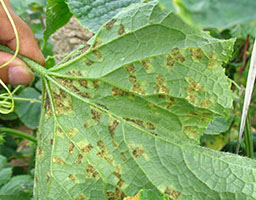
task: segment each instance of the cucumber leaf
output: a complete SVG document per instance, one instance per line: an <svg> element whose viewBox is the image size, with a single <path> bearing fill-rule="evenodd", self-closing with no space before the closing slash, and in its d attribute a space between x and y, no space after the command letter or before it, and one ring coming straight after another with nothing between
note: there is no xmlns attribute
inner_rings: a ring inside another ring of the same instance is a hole
<svg viewBox="0 0 256 200"><path fill-rule="evenodd" d="M156 1L145 3L135 4L125 9L104 25L97 34L90 49L74 59L50 69L40 69L43 80L44 95L39 134L39 145L37 151L35 179L35 199L122 199L128 196L135 196L140 190L150 191L158 198L165 196L172 199L256 199L255 169L256 162L239 156L212 150L198 146L200 138L210 122L217 116L229 116L232 108L233 96L229 82L221 65L231 57L234 40L221 40L213 38L208 34L186 24L176 15L159 7Z"/></svg>

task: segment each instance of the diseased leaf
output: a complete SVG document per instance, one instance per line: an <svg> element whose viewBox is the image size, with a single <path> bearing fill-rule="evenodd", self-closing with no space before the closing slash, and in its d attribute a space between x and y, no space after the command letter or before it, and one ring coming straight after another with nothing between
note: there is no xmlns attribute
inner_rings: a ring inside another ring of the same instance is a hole
<svg viewBox="0 0 256 200"><path fill-rule="evenodd" d="M149 191L157 197L165 195L172 199L256 199L255 184L255 161L237 156L212 150L198 146L199 139L211 120L219 116L229 116L232 106L233 96L229 82L221 66L223 62L227 62L232 53L234 40L220 40L212 38L207 34L187 25L173 13L162 10L155 1L131 6L121 12L100 29L90 49L73 60L42 72L44 85L43 108L40 126L35 179L35 199L122 199L127 196L135 196L140 190Z"/></svg>
<svg viewBox="0 0 256 200"><path fill-rule="evenodd" d="M113 17L123 8L125 8L131 4L134 3L140 2L142 0L122 0L124 1L116 0L86 0L88 1L80 0L65 0L68 5L70 9L71 13L73 13L83 26L84 26L88 28L94 33L98 31L100 27L108 21Z"/></svg>
<svg viewBox="0 0 256 200"><path fill-rule="evenodd" d="M139 193L132 197L127 197L123 200L151 200L149 199L156 200L169 200L169 198L168 197L164 195L165 196L158 196L157 194L150 190L141 190Z"/></svg>
<svg viewBox="0 0 256 200"><path fill-rule="evenodd" d="M67 23L70 19L73 14L83 26L89 29L93 32L96 33L101 26L117 14L121 9L125 8L131 4L139 2L142 0L126 0L122 1L118 0L86 0L88 1L80 0L47 0L46 21L46 29L44 33L44 41L46 42L52 34Z"/></svg>

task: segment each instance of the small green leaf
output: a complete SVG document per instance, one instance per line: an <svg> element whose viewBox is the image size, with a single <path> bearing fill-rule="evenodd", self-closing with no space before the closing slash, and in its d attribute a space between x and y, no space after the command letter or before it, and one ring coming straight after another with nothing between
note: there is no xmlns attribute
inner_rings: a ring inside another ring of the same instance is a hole
<svg viewBox="0 0 256 200"><path fill-rule="evenodd" d="M184 19L189 22L202 27L228 28L234 25L246 23L252 21L256 21L256 14L255 10L256 6L256 1L252 0L231 0L233 1L227 0L199 0L195 1L187 0L174 0L174 3L177 9L178 14ZM169 0L164 0L167 1Z"/></svg>
<svg viewBox="0 0 256 200"><path fill-rule="evenodd" d="M15 103L15 110L22 122L29 128L34 129L38 127L39 119L40 118L41 104L37 102L29 101L21 101L17 100ZM39 96L41 94L34 89L32 88L25 88L19 95L18 97L26 98L31 99L40 100Z"/></svg>
<svg viewBox="0 0 256 200"><path fill-rule="evenodd" d="M72 16L66 3L65 4L65 0L49 0L47 1L46 14L46 28L44 34L44 42L46 45L46 42L53 33L63 26L69 21Z"/></svg>
<svg viewBox="0 0 256 200"><path fill-rule="evenodd" d="M19 175L12 178L11 179L11 180L0 189L0 200L27 200L31 199L32 195L33 185L33 178L29 175Z"/></svg>
<svg viewBox="0 0 256 200"><path fill-rule="evenodd" d="M9 167L8 167L7 163L7 159L1 155L0 156L0 186L1 186L6 183L11 179L12 171L13 170Z"/></svg>
<svg viewBox="0 0 256 200"><path fill-rule="evenodd" d="M204 134L213 135L217 135L221 133L226 132L229 128L232 122L234 117L232 116L228 118L228 119L224 117L217 117L209 124L207 129L204 132Z"/></svg>

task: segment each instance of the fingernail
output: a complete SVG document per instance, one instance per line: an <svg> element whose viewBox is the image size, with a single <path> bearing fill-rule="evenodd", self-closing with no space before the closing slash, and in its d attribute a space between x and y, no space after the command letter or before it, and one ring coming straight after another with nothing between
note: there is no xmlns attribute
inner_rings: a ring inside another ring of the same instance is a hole
<svg viewBox="0 0 256 200"><path fill-rule="evenodd" d="M14 85L23 84L28 84L33 81L34 77L33 73L28 67L22 66L12 66L14 67L9 67L8 76L9 74L9 83Z"/></svg>

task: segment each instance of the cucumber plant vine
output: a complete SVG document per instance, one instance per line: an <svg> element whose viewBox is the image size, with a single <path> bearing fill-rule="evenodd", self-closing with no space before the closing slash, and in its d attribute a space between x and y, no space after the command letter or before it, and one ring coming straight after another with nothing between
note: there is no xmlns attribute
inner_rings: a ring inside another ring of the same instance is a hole
<svg viewBox="0 0 256 200"><path fill-rule="evenodd" d="M21 55L17 55L43 78L43 105L38 136L34 193L34 199L123 199L132 196L136 199L256 199L255 168L256 164L254 160L227 153L215 151L199 146L200 139L210 122L217 117L228 117L232 108L234 95L231 89L231 84L224 72L222 64L228 61L233 52L234 39L224 40L211 37L208 33L190 25L183 21L187 16L181 18L175 12L174 7L167 3L159 5L158 1L128 1L121 3L113 0L108 2L109 10L104 9L100 12L92 13L98 8L102 8L102 1L88 2L77 0L56 1L50 0L48 6L48 25L55 19L69 19L72 14L78 17L83 23L100 18L102 25L91 42L90 48L86 51L81 50L74 58L51 68L47 69ZM67 14L53 12L64 7L71 12ZM8 47L0 46L1 51L13 53ZM103 22L103 16L107 16L109 21ZM173 1L178 5L184 5L179 1ZM169 5L165 9L162 5ZM47 34L55 30L48 30ZM124 7L128 7L120 11Z"/></svg>

